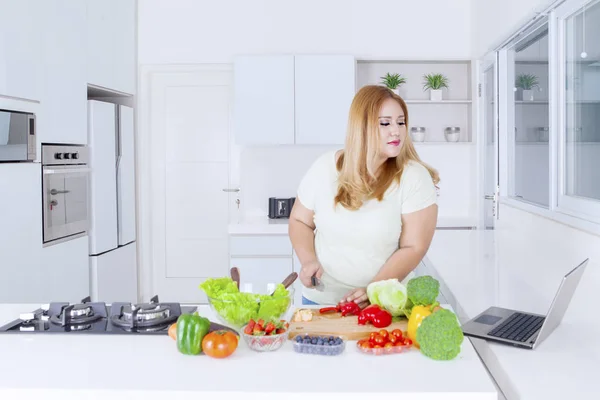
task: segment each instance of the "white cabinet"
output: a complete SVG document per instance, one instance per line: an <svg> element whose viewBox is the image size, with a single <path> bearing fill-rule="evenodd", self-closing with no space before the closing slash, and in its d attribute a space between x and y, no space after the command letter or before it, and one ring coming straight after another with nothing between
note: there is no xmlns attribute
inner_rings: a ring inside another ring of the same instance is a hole
<svg viewBox="0 0 600 400"><path fill-rule="evenodd" d="M135 94L136 48L135 41L136 19L136 0L87 0L87 83L105 88L131 94Z"/></svg>
<svg viewBox="0 0 600 400"><path fill-rule="evenodd" d="M237 144L294 144L294 56L240 56L235 59L234 66L234 131Z"/></svg>
<svg viewBox="0 0 600 400"><path fill-rule="evenodd" d="M45 33L41 26L44 8L41 0L0 0L0 95L38 101L40 100L40 87L42 68L42 37Z"/></svg>
<svg viewBox="0 0 600 400"><path fill-rule="evenodd" d="M277 56L240 56L234 60L234 91L235 95L234 128L236 143L240 145L325 144L344 144L349 108L355 93L355 60L353 56L337 55L279 55Z"/></svg>
<svg viewBox="0 0 600 400"><path fill-rule="evenodd" d="M47 0L42 2L43 18L43 37L42 41L43 53L43 77L41 87L41 109L38 118L38 142L87 144L86 117L87 113L86 62L86 6L84 2L74 2L70 0Z"/></svg>
<svg viewBox="0 0 600 400"><path fill-rule="evenodd" d="M297 55L295 61L295 144L343 144L345 140L348 117L351 104L356 90L355 61L353 56L338 55Z"/></svg>

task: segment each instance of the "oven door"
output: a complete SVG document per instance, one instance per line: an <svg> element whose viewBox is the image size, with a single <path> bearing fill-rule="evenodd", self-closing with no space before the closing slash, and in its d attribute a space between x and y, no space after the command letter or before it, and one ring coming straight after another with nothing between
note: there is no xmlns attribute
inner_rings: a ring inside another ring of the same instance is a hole
<svg viewBox="0 0 600 400"><path fill-rule="evenodd" d="M89 225L88 210L88 182L90 169L83 166L43 166L43 214L44 218L43 241L45 245L54 244L77 238L87 234Z"/></svg>

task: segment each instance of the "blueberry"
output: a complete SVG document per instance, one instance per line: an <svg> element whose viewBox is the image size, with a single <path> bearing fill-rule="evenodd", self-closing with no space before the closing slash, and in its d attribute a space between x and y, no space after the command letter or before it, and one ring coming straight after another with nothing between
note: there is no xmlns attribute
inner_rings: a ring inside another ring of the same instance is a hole
<svg viewBox="0 0 600 400"><path fill-rule="evenodd" d="M318 345L322 346L324 343L322 339L320 339L317 341L317 345Z"/></svg>
<svg viewBox="0 0 600 400"><path fill-rule="evenodd" d="M311 341L307 338L306 337L303 341L304 344L309 344L310 342Z"/></svg>
<svg viewBox="0 0 600 400"><path fill-rule="evenodd" d="M295 341L299 343L300 342L302 342L302 337L300 336L296 336Z"/></svg>

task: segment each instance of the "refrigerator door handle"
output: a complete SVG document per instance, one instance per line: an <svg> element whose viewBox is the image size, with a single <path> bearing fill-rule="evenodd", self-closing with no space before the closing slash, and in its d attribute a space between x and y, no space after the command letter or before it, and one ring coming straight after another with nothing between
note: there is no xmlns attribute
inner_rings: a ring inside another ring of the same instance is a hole
<svg viewBox="0 0 600 400"><path fill-rule="evenodd" d="M115 132L116 138L115 136L116 156L116 170L118 171L120 165L122 154L121 131L120 133L120 109L119 105L115 105Z"/></svg>

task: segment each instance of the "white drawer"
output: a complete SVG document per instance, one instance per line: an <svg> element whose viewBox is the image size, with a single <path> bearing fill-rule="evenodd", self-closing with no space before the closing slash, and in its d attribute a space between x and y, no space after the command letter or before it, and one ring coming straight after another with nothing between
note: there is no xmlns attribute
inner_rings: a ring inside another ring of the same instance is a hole
<svg viewBox="0 0 600 400"><path fill-rule="evenodd" d="M230 254L232 257L237 256L286 256L291 257L292 253L292 246L288 235L283 235L259 236L254 235L250 236L230 236Z"/></svg>

